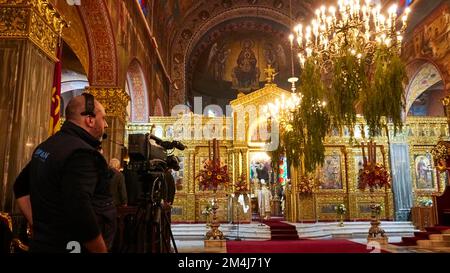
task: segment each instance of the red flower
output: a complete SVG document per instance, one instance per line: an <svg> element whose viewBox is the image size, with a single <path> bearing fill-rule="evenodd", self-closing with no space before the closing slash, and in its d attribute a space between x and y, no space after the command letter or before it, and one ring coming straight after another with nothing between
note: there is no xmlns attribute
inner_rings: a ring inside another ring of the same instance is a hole
<svg viewBox="0 0 450 273"><path fill-rule="evenodd" d="M358 178L358 188L363 190L367 187L373 189L377 188L390 187L391 179L390 173L386 169L384 166L378 163L375 165L367 163L364 168L359 171Z"/></svg>
<svg viewBox="0 0 450 273"><path fill-rule="evenodd" d="M234 185L235 189L235 193L238 194L242 194L240 193L246 194L248 191L247 185L246 178L244 174L241 174L241 175Z"/></svg>
<svg viewBox="0 0 450 273"><path fill-rule="evenodd" d="M222 165L218 160L206 160L204 164L203 170L200 170L198 175L196 177L199 181L200 188L203 190L217 190L220 183L226 187L230 180L229 174L226 165Z"/></svg>

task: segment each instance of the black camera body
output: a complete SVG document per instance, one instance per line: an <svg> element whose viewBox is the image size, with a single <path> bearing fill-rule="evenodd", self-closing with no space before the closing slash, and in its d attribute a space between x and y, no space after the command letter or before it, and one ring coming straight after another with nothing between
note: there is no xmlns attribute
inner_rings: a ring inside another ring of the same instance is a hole
<svg viewBox="0 0 450 273"><path fill-rule="evenodd" d="M165 164L165 167L169 169L180 170L179 160L176 156L167 154L167 150L174 149L184 150L185 146L181 142L177 141L164 141L153 135L149 134L129 134L129 144L128 153L131 161L147 161L150 165L155 164ZM150 168L152 166L147 166Z"/></svg>
<svg viewBox="0 0 450 273"><path fill-rule="evenodd" d="M179 160L176 156L168 153L168 150L176 149L183 150L186 148L180 141L164 141L154 135L148 134L130 134L128 138L129 140L128 154L130 159L127 168L130 178L127 182L127 189L129 193L128 200L132 203L136 203L147 194L154 191L155 186L153 184L156 178L160 177L164 181L168 181L170 177L168 171L173 170L177 171L180 169ZM173 185L167 185L167 182L161 185L160 197L155 199L173 200L174 195L169 197L167 193L174 193L171 189Z"/></svg>

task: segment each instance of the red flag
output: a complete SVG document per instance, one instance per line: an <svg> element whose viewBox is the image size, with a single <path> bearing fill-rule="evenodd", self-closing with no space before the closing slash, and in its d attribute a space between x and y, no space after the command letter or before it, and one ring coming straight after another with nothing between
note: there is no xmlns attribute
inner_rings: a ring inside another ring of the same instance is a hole
<svg viewBox="0 0 450 273"><path fill-rule="evenodd" d="M61 62L62 52L62 43L60 42L57 49L57 56L58 60L55 65L53 85L52 89L51 106L50 124L49 131L49 135L55 134L60 128L60 108L61 102L60 104L61 96L61 80L62 66Z"/></svg>

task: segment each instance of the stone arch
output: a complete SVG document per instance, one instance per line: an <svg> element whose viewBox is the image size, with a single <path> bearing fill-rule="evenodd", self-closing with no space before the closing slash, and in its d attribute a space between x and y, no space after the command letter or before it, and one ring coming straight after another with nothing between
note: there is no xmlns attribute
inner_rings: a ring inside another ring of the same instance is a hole
<svg viewBox="0 0 450 273"><path fill-rule="evenodd" d="M110 17L105 0L85 0L82 5L77 6L79 12L83 22L88 44L89 52L89 73L88 78L92 86L118 86L118 65L116 45Z"/></svg>
<svg viewBox="0 0 450 273"><path fill-rule="evenodd" d="M154 111L153 115L156 116L164 116L164 109L162 105L161 101L158 97L155 103L154 110Z"/></svg>
<svg viewBox="0 0 450 273"><path fill-rule="evenodd" d="M423 60L418 60L414 62L409 64L408 67L409 74L411 74L409 83L405 91L406 103L405 112L406 116L409 112L412 106L418 98L433 86L443 82L443 78L440 72L438 67L433 63L429 61Z"/></svg>
<svg viewBox="0 0 450 273"><path fill-rule="evenodd" d="M148 100L148 91L143 71L142 70L141 65L137 59L133 59L130 64L127 71L127 77L126 88L129 92L131 105L130 108L130 122L140 122L144 123L148 122L150 112Z"/></svg>
<svg viewBox="0 0 450 273"><path fill-rule="evenodd" d="M173 57L170 61L171 73L173 84L170 91L170 100L169 105L172 107L178 104L183 104L186 99L186 92L187 88L186 83L186 70L189 57L197 44L209 29L213 28L226 21L233 20L233 19L250 17L261 18L276 22L289 28L291 21L288 15L281 12L275 8L265 7L261 6L256 8L251 6L241 6L223 11L222 13L213 16L193 31L189 30L185 30L181 31L176 35L172 44L175 49L174 50L172 55Z"/></svg>

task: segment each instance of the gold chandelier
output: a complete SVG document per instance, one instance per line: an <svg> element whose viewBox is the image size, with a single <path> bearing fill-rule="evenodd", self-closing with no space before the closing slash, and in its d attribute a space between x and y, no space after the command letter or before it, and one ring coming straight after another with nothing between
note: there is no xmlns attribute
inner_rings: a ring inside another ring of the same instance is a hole
<svg viewBox="0 0 450 273"><path fill-rule="evenodd" d="M399 54L408 16L410 12L409 8L405 9L400 22L397 13L398 6L394 4L390 7L386 15L382 14L380 5L375 5L369 0L365 0L365 4L361 5L360 0L339 0L337 8L333 6L328 7L322 6L315 11L315 17L310 24L305 27L301 24L297 25L294 29L296 43L294 43L294 33L289 36L291 47L299 50L298 57L302 68L308 58L313 57L325 72L329 72L334 57L346 55L346 51L369 64L373 62L374 53L380 46L385 47L389 50Z"/></svg>

